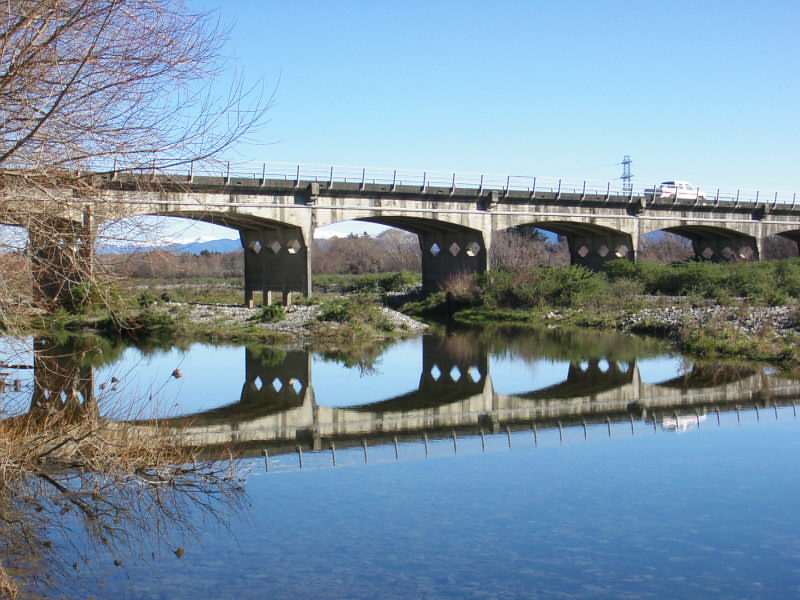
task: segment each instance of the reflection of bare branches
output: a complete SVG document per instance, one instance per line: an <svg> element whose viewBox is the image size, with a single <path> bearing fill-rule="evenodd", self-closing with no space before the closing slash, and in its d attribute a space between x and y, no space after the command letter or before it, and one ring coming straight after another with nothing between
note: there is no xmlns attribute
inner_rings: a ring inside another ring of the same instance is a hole
<svg viewBox="0 0 800 600"><path fill-rule="evenodd" d="M77 421L61 413L45 418L21 417L0 423L0 550L6 571L0 573L0 589L12 594L14 579L23 586L53 589L70 585L67 571L91 572L90 555L107 553L119 566L128 560L161 554L166 549L174 550L186 536L196 534L194 527L198 516L220 523L241 505L243 485L230 460L196 461L196 449L181 446L157 426L144 429L132 425L87 419Z"/></svg>
<svg viewBox="0 0 800 600"><path fill-rule="evenodd" d="M362 341L358 344L345 345L341 344L320 346L316 353L323 361L340 363L348 368L357 368L362 376L379 372L377 366L381 356L394 342L389 339L372 339L366 341Z"/></svg>

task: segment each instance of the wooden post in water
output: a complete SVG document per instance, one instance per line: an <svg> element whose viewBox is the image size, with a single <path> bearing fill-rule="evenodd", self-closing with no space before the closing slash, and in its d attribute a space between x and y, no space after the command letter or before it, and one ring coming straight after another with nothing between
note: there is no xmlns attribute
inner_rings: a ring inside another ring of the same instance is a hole
<svg viewBox="0 0 800 600"><path fill-rule="evenodd" d="M303 462L302 449L300 445L296 445L296 449L298 456L299 463L299 467L302 471L303 467Z"/></svg>

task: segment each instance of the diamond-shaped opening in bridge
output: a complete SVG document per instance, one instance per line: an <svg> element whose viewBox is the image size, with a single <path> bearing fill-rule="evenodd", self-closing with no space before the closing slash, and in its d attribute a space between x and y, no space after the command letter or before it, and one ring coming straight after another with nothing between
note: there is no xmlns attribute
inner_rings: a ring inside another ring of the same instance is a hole
<svg viewBox="0 0 800 600"><path fill-rule="evenodd" d="M628 246L624 244L622 244L616 248L615 255L618 258L623 258L629 254L630 250Z"/></svg>
<svg viewBox="0 0 800 600"><path fill-rule="evenodd" d="M292 388L295 393L295 394L299 395L302 390L303 390L303 386L302 382L295 378L291 378L289 382L290 387Z"/></svg>
<svg viewBox="0 0 800 600"><path fill-rule="evenodd" d="M431 369L430 374L434 381L438 381L441 376L442 373L438 366L435 363Z"/></svg>
<svg viewBox="0 0 800 600"><path fill-rule="evenodd" d="M461 376L462 375L460 370L457 366L453 366L449 373L450 378L453 382L457 382L460 380Z"/></svg>
<svg viewBox="0 0 800 600"><path fill-rule="evenodd" d="M754 252L752 247L747 246L739 248L739 258L742 260L749 261L753 260L754 256Z"/></svg>
<svg viewBox="0 0 800 600"><path fill-rule="evenodd" d="M439 245L435 242L430 248L429 250L430 254L434 257L436 257L441 253L441 249Z"/></svg>
<svg viewBox="0 0 800 600"><path fill-rule="evenodd" d="M256 240L252 242L249 245L250 250L254 252L255 254L259 254L261 252L262 248L260 241Z"/></svg>
<svg viewBox="0 0 800 600"><path fill-rule="evenodd" d="M280 251L281 247L281 244L276 240L272 242L271 242L268 247L275 254L276 254Z"/></svg>
<svg viewBox="0 0 800 600"><path fill-rule="evenodd" d="M714 251L711 247L707 247L701 252L701 256L706 259L711 259L714 255Z"/></svg>
<svg viewBox="0 0 800 600"><path fill-rule="evenodd" d="M468 377L475 383L479 383L482 379L482 375L479 369L475 366L470 366L467 372Z"/></svg>
<svg viewBox="0 0 800 600"><path fill-rule="evenodd" d="M257 390L260 391L263 387L264 384L262 379L258 376L257 376L253 383Z"/></svg>
<svg viewBox="0 0 800 600"><path fill-rule="evenodd" d="M50 390L46 389L43 390L43 395L46 400L49 400L51 395Z"/></svg>
<svg viewBox="0 0 800 600"><path fill-rule="evenodd" d="M76 399L82 404L85 402L85 397L83 393L82 392L73 390L73 394Z"/></svg>
<svg viewBox="0 0 800 600"><path fill-rule="evenodd" d="M601 359L598 364L598 366L601 372L606 373L609 371L610 366L609 362L605 359Z"/></svg>
<svg viewBox="0 0 800 600"><path fill-rule="evenodd" d="M271 385L275 391L276 392L280 392L283 387L283 384L280 379L276 377L271 383Z"/></svg>
<svg viewBox="0 0 800 600"><path fill-rule="evenodd" d="M729 261L733 261L737 259L737 255L734 250L730 247L726 246L723 250L722 254L725 259Z"/></svg>
<svg viewBox="0 0 800 600"><path fill-rule="evenodd" d="M617 370L621 373L624 374L628 373L629 369L629 364L627 363L621 362L617 362L616 365Z"/></svg>
<svg viewBox="0 0 800 600"><path fill-rule="evenodd" d="M579 363L579 367L581 371L586 372L589 368L589 362L584 360Z"/></svg>
<svg viewBox="0 0 800 600"><path fill-rule="evenodd" d="M68 397L66 391L62 390L59 395L62 402L66 402L66 401Z"/></svg>
<svg viewBox="0 0 800 600"><path fill-rule="evenodd" d="M604 244L598 248L598 252L599 256L604 257L606 257L609 253L609 248Z"/></svg>
<svg viewBox="0 0 800 600"><path fill-rule="evenodd" d="M476 242L471 242L466 249L466 254L470 257L474 257L478 255L482 247Z"/></svg>
<svg viewBox="0 0 800 600"><path fill-rule="evenodd" d="M457 243L453 242L449 247L448 249L451 255L455 257L456 256L457 256L460 251L460 247Z"/></svg>
<svg viewBox="0 0 800 600"><path fill-rule="evenodd" d="M301 243L296 239L292 239L287 245L287 252L292 255L297 254L302 247Z"/></svg>
<svg viewBox="0 0 800 600"><path fill-rule="evenodd" d="M581 258L585 258L589 253L589 249L584 245L579 248L579 249L577 253Z"/></svg>

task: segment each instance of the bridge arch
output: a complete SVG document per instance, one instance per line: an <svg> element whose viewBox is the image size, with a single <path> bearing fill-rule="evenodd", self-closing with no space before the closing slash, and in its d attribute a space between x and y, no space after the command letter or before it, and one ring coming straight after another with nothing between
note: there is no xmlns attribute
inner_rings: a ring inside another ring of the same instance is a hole
<svg viewBox="0 0 800 600"><path fill-rule="evenodd" d="M778 237L786 239L791 241L795 243L799 252L800 250L800 229L790 229L788 230L780 231L776 231L775 234Z"/></svg>
<svg viewBox="0 0 800 600"><path fill-rule="evenodd" d="M436 219L424 216L415 216L383 214L376 216L361 216L351 221L379 224L409 232L417 236L420 252L423 289L427 291L437 291L449 277L461 273L482 273L489 267L489 253L491 238L484 235L483 231L460 223L456 220Z"/></svg>

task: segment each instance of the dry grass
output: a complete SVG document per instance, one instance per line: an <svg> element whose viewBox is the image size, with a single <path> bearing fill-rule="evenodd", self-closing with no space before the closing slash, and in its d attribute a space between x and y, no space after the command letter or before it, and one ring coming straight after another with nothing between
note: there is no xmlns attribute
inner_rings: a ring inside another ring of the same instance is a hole
<svg viewBox="0 0 800 600"><path fill-rule="evenodd" d="M243 487L230 460L197 461L198 449L179 444L158 425L145 428L134 424L108 421L86 411L69 409L68 405L58 413L30 413L0 423L0 551L4 558L0 570L0 597L14 598L19 591L42 585L48 589L68 585L83 563L74 554L79 544L74 544L75 523L82 525L90 547L112 555L116 564L122 564L129 556L150 555L155 547L174 549L170 546L175 538L182 538L194 528L188 515L197 513L223 520L238 505ZM71 565L63 564L67 556L76 561Z"/></svg>

